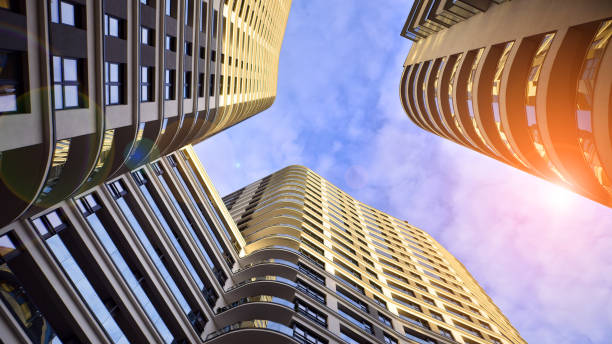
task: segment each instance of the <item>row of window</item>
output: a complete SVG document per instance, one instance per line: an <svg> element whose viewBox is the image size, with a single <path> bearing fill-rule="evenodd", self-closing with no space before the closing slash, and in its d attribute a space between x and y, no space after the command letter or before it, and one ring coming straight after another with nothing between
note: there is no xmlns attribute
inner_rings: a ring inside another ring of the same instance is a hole
<svg viewBox="0 0 612 344"><path fill-rule="evenodd" d="M146 201L164 232L157 233L145 228L152 224L140 220L144 218L136 200L130 193L121 180L109 184L108 188L116 204L156 269L183 311L198 333L203 332L204 321L201 310L196 309L197 304L184 295L183 283L177 281L170 271L177 271L173 262L165 258L158 243L162 236L166 235L178 253L181 260L200 289L204 297L211 306L215 304L217 295L207 277L208 273L202 270L193 251L185 246L186 238L177 232L168 217L169 211L160 205L160 192L153 188L144 170L139 170L132 175ZM127 342L128 325L114 322L118 308L112 306L112 301L102 296L103 287L90 279L96 268L81 261L83 254L75 243L75 232L60 208L31 221L38 233L45 241L49 250L53 254L78 293L105 331L109 339L115 343ZM155 289L150 283L157 283L145 277L139 268L140 264L134 254L126 250L125 242L113 216L100 201L97 194L93 193L76 200L79 209L93 232L163 340L168 343L173 342L178 334L172 332L167 325L167 312L161 311L166 306L156 302ZM163 176L162 167L156 166L163 189L188 229L194 224L190 216L185 214L185 209L176 199L174 193ZM226 278L216 262L209 247L202 243L201 236L195 235L190 239L194 240L222 286ZM182 186L189 192L186 185L182 182ZM190 234L194 235L193 227Z"/></svg>

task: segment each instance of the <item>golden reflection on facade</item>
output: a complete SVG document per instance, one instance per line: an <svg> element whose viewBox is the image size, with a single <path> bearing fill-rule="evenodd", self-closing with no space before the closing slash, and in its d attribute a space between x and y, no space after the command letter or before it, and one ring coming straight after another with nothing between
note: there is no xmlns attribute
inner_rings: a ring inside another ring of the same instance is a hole
<svg viewBox="0 0 612 344"><path fill-rule="evenodd" d="M400 35L414 41L405 61L400 87L400 100L410 119L424 129L524 171L562 186L599 203L612 207L612 131L610 127L610 95L612 91L612 66L611 29L612 2L595 0L580 1L559 0L552 9L546 0L513 1L419 0L414 3ZM421 109L428 112L420 115L439 125L425 126L413 110L420 99L430 99L437 104ZM415 74L433 62L440 70L427 72L428 78L415 78ZM438 99L442 92L449 98ZM546 13L546 20L542 20L542 13Z"/></svg>
<svg viewBox="0 0 612 344"><path fill-rule="evenodd" d="M612 35L612 19L601 23L601 24L590 46L580 72L580 78L578 81L576 118L579 130L578 141L586 162L590 167L598 181L608 192L612 194L612 183L602 164L594 142L591 117L594 87L595 76L598 70L603 55Z"/></svg>
<svg viewBox="0 0 612 344"><path fill-rule="evenodd" d="M301 166L289 166L222 198L245 239L247 253L281 245L297 249L317 267L331 276L334 283L326 282L328 289L350 290L356 301L366 303L370 309L383 309L393 317L393 322L388 324L396 331L403 332L409 339L426 343L441 343L443 338L451 342L484 344L493 343L526 343L461 263L427 233L407 223L358 201L309 169Z"/></svg>

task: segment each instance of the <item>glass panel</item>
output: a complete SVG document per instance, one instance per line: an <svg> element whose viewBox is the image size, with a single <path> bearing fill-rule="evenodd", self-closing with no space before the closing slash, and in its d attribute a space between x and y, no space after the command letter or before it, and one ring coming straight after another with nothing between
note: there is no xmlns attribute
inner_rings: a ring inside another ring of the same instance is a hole
<svg viewBox="0 0 612 344"><path fill-rule="evenodd" d="M163 320L143 289L140 283L115 245L104 226L100 221L97 215L94 213L86 217L87 221L101 243L128 285L138 300L140 304L159 333L166 343L172 343L173 337Z"/></svg>
<svg viewBox="0 0 612 344"><path fill-rule="evenodd" d="M140 42L143 44L149 44L149 29L148 29L145 27L141 27L140 30Z"/></svg>
<svg viewBox="0 0 612 344"><path fill-rule="evenodd" d="M88 280L58 235L55 235L46 240L49 248L64 270L67 276L72 282L84 301L90 309L92 314L103 327L114 343L129 343L121 330Z"/></svg>
<svg viewBox="0 0 612 344"><path fill-rule="evenodd" d="M55 23L59 23L58 0L51 0L50 3L51 21Z"/></svg>
<svg viewBox="0 0 612 344"><path fill-rule="evenodd" d="M77 81L77 61L76 59L72 59L64 58L63 61L63 73L64 71L63 80L66 81Z"/></svg>
<svg viewBox="0 0 612 344"><path fill-rule="evenodd" d="M141 100L144 101L148 101L149 99L148 100L149 91L149 87L147 86L141 86Z"/></svg>
<svg viewBox="0 0 612 344"><path fill-rule="evenodd" d="M119 64L114 63L110 63L109 66L109 70L110 82L119 82Z"/></svg>
<svg viewBox="0 0 612 344"><path fill-rule="evenodd" d="M119 102L119 87L117 86L110 86L110 104L118 104Z"/></svg>
<svg viewBox="0 0 612 344"><path fill-rule="evenodd" d="M61 57L55 56L54 55L52 59L53 61L53 78L54 82L61 82L62 80L62 61Z"/></svg>
<svg viewBox="0 0 612 344"><path fill-rule="evenodd" d="M74 26L75 24L75 10L74 5L62 1L61 4L61 22L64 24Z"/></svg>
<svg viewBox="0 0 612 344"><path fill-rule="evenodd" d="M8 112L17 111L17 101L16 88L11 85L0 85L0 112Z"/></svg>
<svg viewBox="0 0 612 344"><path fill-rule="evenodd" d="M157 204L149 192L145 185L140 185L139 187L141 191L163 228L171 242L179 254L183 262L186 266L191 275L200 289L201 289L205 286L187 256L185 252L180 244L159 208Z"/></svg>
<svg viewBox="0 0 612 344"><path fill-rule="evenodd" d="M119 23L118 19L111 17L109 17L109 29L108 31L110 36L118 37L119 35Z"/></svg>
<svg viewBox="0 0 612 344"><path fill-rule="evenodd" d="M77 107L78 105L78 87L76 86L65 86L64 88L65 98L64 96L65 102L65 107Z"/></svg>
<svg viewBox="0 0 612 344"><path fill-rule="evenodd" d="M139 223L136 219L123 197L116 200L116 201L143 246L165 281L186 315L188 315L191 310L191 308L184 297L177 285L160 258Z"/></svg>

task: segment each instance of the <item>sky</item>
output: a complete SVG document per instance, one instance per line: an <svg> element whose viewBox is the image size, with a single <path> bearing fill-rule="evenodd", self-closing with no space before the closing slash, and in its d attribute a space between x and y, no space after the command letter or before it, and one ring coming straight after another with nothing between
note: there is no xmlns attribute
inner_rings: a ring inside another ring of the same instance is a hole
<svg viewBox="0 0 612 344"><path fill-rule="evenodd" d="M370 1L366 0L293 0L281 53L277 97L271 108L195 146L196 151L220 194L225 195L291 164L303 164L359 200L427 231L463 263L529 344L612 344L612 210L554 185L420 129L409 120L399 101L399 83L404 61L411 43L399 35L411 7L411 1L401 0Z"/></svg>

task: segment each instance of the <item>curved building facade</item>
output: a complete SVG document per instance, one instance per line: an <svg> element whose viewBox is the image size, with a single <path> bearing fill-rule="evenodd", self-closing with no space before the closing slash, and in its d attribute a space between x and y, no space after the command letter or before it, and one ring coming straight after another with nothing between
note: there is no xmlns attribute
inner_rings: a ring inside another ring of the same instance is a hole
<svg viewBox="0 0 612 344"><path fill-rule="evenodd" d="M13 0L0 2L0 174L0 203L8 205L0 214L0 227L20 217L27 217L103 182L192 143L198 142L271 106L275 98L279 53L291 4L291 0L103 0Z"/></svg>
<svg viewBox="0 0 612 344"><path fill-rule="evenodd" d="M301 166L289 166L222 198L245 241L241 249L247 257L260 256L262 252L286 249L299 255L297 283L299 290L305 291L309 298L300 300L309 304L313 313L327 320L318 324L323 340L351 343L446 343L483 344L488 343L521 344L525 342L462 264L428 234L408 223L359 202L312 171ZM329 336L329 332L339 334L340 338Z"/></svg>
<svg viewBox="0 0 612 344"><path fill-rule="evenodd" d="M416 1L402 34L415 41L405 62L400 84L400 98L408 117L419 127L532 174L563 186L604 205L612 207L612 39L612 3L603 0L571 1L461 1ZM461 9L470 8L469 15L456 9L459 4ZM453 21L440 21L452 15Z"/></svg>

